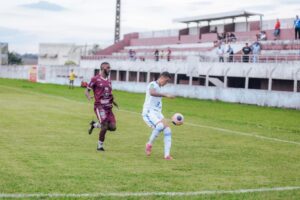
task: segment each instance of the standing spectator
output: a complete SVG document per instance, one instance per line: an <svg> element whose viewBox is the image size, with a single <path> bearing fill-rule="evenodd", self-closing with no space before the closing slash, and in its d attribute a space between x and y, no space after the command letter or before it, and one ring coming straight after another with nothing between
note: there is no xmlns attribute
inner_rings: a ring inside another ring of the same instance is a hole
<svg viewBox="0 0 300 200"><path fill-rule="evenodd" d="M77 74L75 74L73 69L71 69L71 71L69 75L69 89L74 89L74 81L77 76L75 75Z"/></svg>
<svg viewBox="0 0 300 200"><path fill-rule="evenodd" d="M236 42L237 39L234 33L230 32L232 33L229 33L229 42Z"/></svg>
<svg viewBox="0 0 300 200"><path fill-rule="evenodd" d="M233 56L234 52L232 47L229 45L228 46L227 52L229 56L228 58L228 62L233 62Z"/></svg>
<svg viewBox="0 0 300 200"><path fill-rule="evenodd" d="M300 39L300 20L297 14L295 21L294 21L295 35L295 40Z"/></svg>
<svg viewBox="0 0 300 200"><path fill-rule="evenodd" d="M159 50L157 48L154 53L155 59L155 61L159 61Z"/></svg>
<svg viewBox="0 0 300 200"><path fill-rule="evenodd" d="M129 58L132 62L133 58L133 50L131 48L129 51Z"/></svg>
<svg viewBox="0 0 300 200"><path fill-rule="evenodd" d="M224 49L222 44L220 45L219 46L217 50L217 54L219 58L219 62L224 62Z"/></svg>
<svg viewBox="0 0 300 200"><path fill-rule="evenodd" d="M161 50L161 60L163 60L165 56L165 54L164 50Z"/></svg>
<svg viewBox="0 0 300 200"><path fill-rule="evenodd" d="M171 58L171 53L172 53L170 48L168 48L167 53L167 61L169 62Z"/></svg>
<svg viewBox="0 0 300 200"><path fill-rule="evenodd" d="M274 30L275 28L274 32L275 40L277 40L280 36L280 25L281 27L279 19L277 19L275 25L275 26Z"/></svg>
<svg viewBox="0 0 300 200"><path fill-rule="evenodd" d="M259 59L258 60L260 52L261 51L261 47L259 43L257 42L255 42L252 46L253 61L253 63L256 63Z"/></svg>
<svg viewBox="0 0 300 200"><path fill-rule="evenodd" d="M242 57L242 61L246 63L249 62L249 54L251 53L251 49L248 45L248 43L245 43L245 48L244 46L242 50L243 56Z"/></svg>
<svg viewBox="0 0 300 200"><path fill-rule="evenodd" d="M135 61L137 59L136 55L136 51L133 50L132 53L132 60Z"/></svg>
<svg viewBox="0 0 300 200"><path fill-rule="evenodd" d="M261 33L256 34L257 41L263 41L267 40L266 32L264 31L259 32Z"/></svg>

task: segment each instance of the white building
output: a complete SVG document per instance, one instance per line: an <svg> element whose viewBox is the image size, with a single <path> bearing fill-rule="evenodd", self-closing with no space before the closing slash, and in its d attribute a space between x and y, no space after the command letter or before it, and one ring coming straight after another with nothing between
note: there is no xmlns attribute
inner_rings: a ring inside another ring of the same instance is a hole
<svg viewBox="0 0 300 200"><path fill-rule="evenodd" d="M41 65L51 66L56 65L64 65L69 62L74 63L76 64L74 65L79 65L80 63L81 56L86 55L90 55L93 53L93 49L95 49L95 45L93 46L89 45L77 45L73 43L42 43L40 44L39 45L39 53L38 64Z"/></svg>

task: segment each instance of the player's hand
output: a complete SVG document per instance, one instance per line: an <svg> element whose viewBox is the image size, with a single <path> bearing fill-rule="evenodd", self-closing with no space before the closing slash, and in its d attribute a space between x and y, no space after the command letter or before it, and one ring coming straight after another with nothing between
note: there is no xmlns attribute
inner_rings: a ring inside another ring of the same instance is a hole
<svg viewBox="0 0 300 200"><path fill-rule="evenodd" d="M88 96L87 99L88 97L88 101L89 101L94 97L92 96Z"/></svg>
<svg viewBox="0 0 300 200"><path fill-rule="evenodd" d="M117 103L113 101L113 105L118 109L119 109L119 107Z"/></svg>

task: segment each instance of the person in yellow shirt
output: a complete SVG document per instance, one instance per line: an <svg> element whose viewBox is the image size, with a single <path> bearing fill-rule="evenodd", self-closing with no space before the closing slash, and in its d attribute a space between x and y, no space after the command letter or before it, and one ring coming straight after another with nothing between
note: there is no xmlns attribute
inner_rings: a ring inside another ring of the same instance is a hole
<svg viewBox="0 0 300 200"><path fill-rule="evenodd" d="M77 76L75 75L77 74L75 74L73 69L71 69L71 71L69 75L69 89L74 89L74 81Z"/></svg>

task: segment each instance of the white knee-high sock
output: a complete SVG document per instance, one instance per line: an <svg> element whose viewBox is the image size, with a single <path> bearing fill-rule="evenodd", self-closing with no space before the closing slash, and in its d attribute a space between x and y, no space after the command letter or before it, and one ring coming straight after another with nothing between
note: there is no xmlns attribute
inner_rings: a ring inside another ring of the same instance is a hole
<svg viewBox="0 0 300 200"><path fill-rule="evenodd" d="M167 126L164 130L164 155L165 157L170 155L171 145L171 129L168 127Z"/></svg>
<svg viewBox="0 0 300 200"><path fill-rule="evenodd" d="M93 124L94 128L101 128L101 124L98 122L96 122Z"/></svg>
<svg viewBox="0 0 300 200"><path fill-rule="evenodd" d="M164 127L163 123L158 123L154 129L153 130L149 139L148 143L152 145L153 143L160 133L164 128Z"/></svg>

